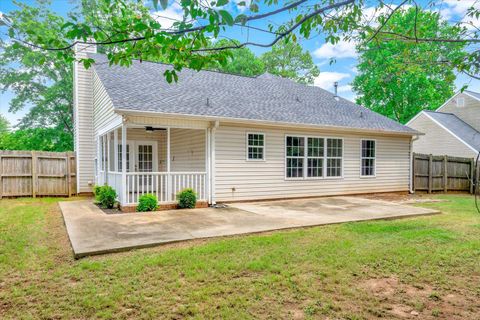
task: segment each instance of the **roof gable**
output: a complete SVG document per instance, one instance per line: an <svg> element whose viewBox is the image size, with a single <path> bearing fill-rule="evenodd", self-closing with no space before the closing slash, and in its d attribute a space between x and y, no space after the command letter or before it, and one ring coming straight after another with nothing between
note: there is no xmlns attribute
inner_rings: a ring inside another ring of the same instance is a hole
<svg viewBox="0 0 480 320"><path fill-rule="evenodd" d="M327 127L340 127L411 134L417 134L414 130L345 99L337 98L331 93L321 88L299 84L290 80L268 74L257 77L247 77L212 71L196 71L184 68L179 74L179 79L177 83L168 84L162 74L172 66L158 63L133 61L132 67L110 66L104 55L92 54L96 62L94 67L114 104L115 109L125 111L153 112L191 116L215 117L236 120L248 120L287 124L297 124Z"/></svg>
<svg viewBox="0 0 480 320"><path fill-rule="evenodd" d="M475 151L478 152L480 151L480 132L475 129L468 124L463 121L455 115L450 113L446 113L430 111L422 111L429 118L435 122L455 136L455 137Z"/></svg>

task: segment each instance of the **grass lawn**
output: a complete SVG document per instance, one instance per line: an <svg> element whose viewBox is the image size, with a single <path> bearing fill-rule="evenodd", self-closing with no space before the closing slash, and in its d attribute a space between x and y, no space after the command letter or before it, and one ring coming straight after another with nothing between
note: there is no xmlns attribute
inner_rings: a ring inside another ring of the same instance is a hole
<svg viewBox="0 0 480 320"><path fill-rule="evenodd" d="M276 232L257 235L195 241L102 256L74 260L57 203L59 198L0 200L0 318L73 318L77 319L94 318L235 318L290 318L369 319L373 318L460 319L480 319L480 216L474 208L473 197L465 195L433 196L447 201L421 205L439 209L445 214L390 221L361 222Z"/></svg>

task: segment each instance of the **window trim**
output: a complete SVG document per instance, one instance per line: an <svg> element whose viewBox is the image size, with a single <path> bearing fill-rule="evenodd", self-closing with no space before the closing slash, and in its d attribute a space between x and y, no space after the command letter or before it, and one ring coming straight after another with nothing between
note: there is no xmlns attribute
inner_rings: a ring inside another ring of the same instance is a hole
<svg viewBox="0 0 480 320"><path fill-rule="evenodd" d="M246 152L245 157L246 161L251 162L265 162L266 160L266 143L267 145L266 138L266 134L263 132L255 132L248 131L245 135L245 140L246 146L245 150ZM250 159L249 156L249 147L260 147L258 146L250 146L249 143L248 138L250 134L252 134L263 135L263 139L264 145L260 148L263 148L263 158L261 159Z"/></svg>
<svg viewBox="0 0 480 320"><path fill-rule="evenodd" d="M302 134L286 133L284 136L283 149L284 147L284 164L283 168L284 174L284 180L288 181L292 181L299 180L297 181L310 180L337 180L344 179L344 171L345 149L345 142L343 137L334 136L330 136L308 135ZM303 177L287 177L287 147L286 143L287 141L287 137L300 137L304 139L306 143L304 147L303 166ZM324 151L323 162L322 177L309 177L307 172L308 168L308 138L319 138L324 140ZM341 176L327 176L327 139L337 139L342 141L341 173Z"/></svg>
<svg viewBox="0 0 480 320"><path fill-rule="evenodd" d="M362 138L361 140L360 138L360 159L359 168L360 178L376 178L377 174L377 139ZM363 155L363 141L374 141L375 145L374 154L373 160L374 158L374 174L372 175L363 175L362 172L362 160L365 159L373 159L370 157L364 158Z"/></svg>

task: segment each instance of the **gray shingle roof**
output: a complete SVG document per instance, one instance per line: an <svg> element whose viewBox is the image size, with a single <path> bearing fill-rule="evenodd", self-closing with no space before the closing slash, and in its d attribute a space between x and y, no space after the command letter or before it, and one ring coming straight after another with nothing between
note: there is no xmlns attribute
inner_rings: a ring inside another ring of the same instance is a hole
<svg viewBox="0 0 480 320"><path fill-rule="evenodd" d="M469 145L478 151L480 151L480 132L475 129L469 125L453 114L449 113L436 112L432 111L423 111L441 124L447 128L458 137L464 141Z"/></svg>
<svg viewBox="0 0 480 320"><path fill-rule="evenodd" d="M333 94L320 88L296 83L290 80L268 74L257 77L247 77L212 71L196 71L184 68L179 74L178 83L168 84L162 74L172 66L158 63L134 61L132 67L109 66L106 56L99 54L90 54L96 62L94 67L116 109L135 111L147 111L173 114L202 116L298 124L341 127L413 134L417 132L390 119L342 98L336 100Z"/></svg>
<svg viewBox="0 0 480 320"><path fill-rule="evenodd" d="M475 92L467 90L464 91L471 95L475 97L480 100L480 93Z"/></svg>

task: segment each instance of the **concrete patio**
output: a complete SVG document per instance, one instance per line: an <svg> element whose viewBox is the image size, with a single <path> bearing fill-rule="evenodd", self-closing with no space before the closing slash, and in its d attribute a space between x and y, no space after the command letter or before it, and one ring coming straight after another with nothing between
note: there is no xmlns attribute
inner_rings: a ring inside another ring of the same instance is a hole
<svg viewBox="0 0 480 320"><path fill-rule="evenodd" d="M353 197L327 197L323 198L231 204L226 208L213 208L163 211L147 213L131 213L107 215L89 200L60 202L60 206L71 243L76 258L92 255L145 247L185 240L253 233L274 230L367 220L401 218L439 213L438 211L390 202Z"/></svg>

